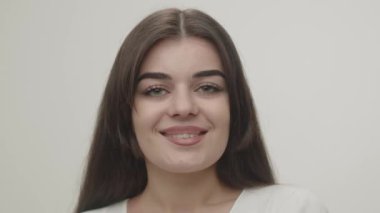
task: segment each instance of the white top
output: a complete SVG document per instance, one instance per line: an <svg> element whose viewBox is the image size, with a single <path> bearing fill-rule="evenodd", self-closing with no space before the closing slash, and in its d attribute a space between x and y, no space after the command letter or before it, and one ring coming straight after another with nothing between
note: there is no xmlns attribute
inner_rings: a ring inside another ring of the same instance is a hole
<svg viewBox="0 0 380 213"><path fill-rule="evenodd" d="M307 190L290 186L280 185L271 185L273 186L260 187L244 189L235 202L229 213L328 213L327 209L322 205L314 195ZM101 208L84 212L85 213L127 213L127 200Z"/></svg>

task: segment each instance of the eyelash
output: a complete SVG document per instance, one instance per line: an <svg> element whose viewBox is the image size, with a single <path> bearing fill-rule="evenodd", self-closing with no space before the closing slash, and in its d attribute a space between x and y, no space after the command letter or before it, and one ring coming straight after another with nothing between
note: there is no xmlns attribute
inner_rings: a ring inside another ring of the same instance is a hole
<svg viewBox="0 0 380 213"><path fill-rule="evenodd" d="M201 85L194 91L200 91L204 96L205 95L211 95L222 91L223 89L222 87L216 84L212 83L206 83ZM160 85L153 85L149 87L142 93L146 96L154 97L158 97L168 94L166 93L170 93L166 88ZM165 94L153 94L153 92L165 92ZM204 89L203 90L211 89L213 91L201 91L200 90Z"/></svg>
<svg viewBox="0 0 380 213"><path fill-rule="evenodd" d="M144 95L154 97L163 96L161 95L152 95L152 92L159 92L166 91L166 93L169 93L168 90L167 90L162 86L158 85L154 85L149 87L143 92Z"/></svg>
<svg viewBox="0 0 380 213"><path fill-rule="evenodd" d="M219 85L212 83L206 83L202 85L197 88L196 91L200 90L201 89L206 89L204 88L212 89L212 91L203 91L202 93L209 95L216 93L217 93L223 90Z"/></svg>

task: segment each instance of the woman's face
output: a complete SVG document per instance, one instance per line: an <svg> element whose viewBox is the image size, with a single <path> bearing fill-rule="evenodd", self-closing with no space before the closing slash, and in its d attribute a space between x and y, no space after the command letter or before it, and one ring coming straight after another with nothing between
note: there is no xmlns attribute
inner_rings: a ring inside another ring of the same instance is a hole
<svg viewBox="0 0 380 213"><path fill-rule="evenodd" d="M179 173L184 173L200 171L212 167L222 155L227 145L229 134L230 111L228 97L222 65L218 53L213 45L207 41L197 37L186 37L175 39L169 39L161 41L150 50L143 62L139 75L139 80L135 96L134 107L132 114L134 128L139 146L144 154L147 166L153 166L168 172Z"/></svg>

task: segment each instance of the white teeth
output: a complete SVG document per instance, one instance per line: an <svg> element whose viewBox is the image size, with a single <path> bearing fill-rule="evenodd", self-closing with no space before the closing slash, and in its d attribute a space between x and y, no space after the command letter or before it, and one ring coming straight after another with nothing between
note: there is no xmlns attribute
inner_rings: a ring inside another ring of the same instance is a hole
<svg viewBox="0 0 380 213"><path fill-rule="evenodd" d="M172 135L171 137L183 139L191 138L197 136L196 134L188 134L184 133L186 134L180 134Z"/></svg>

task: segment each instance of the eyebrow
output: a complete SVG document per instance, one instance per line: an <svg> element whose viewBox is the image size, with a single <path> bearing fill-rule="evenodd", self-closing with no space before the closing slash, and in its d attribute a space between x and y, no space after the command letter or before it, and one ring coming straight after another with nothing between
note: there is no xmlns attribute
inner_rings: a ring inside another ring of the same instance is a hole
<svg viewBox="0 0 380 213"><path fill-rule="evenodd" d="M159 72L145 72L138 77L137 82L139 82L144 79L150 78L151 79L165 80L169 80L173 79L167 74ZM199 78L213 76L219 76L225 79L225 75L222 71L218 70L203 70L205 71L200 71L192 75L194 76L191 77L195 78Z"/></svg>
<svg viewBox="0 0 380 213"><path fill-rule="evenodd" d="M225 75L222 71L218 70L206 70L198 72L193 75L193 78L198 78L212 76L221 76L219 77L225 78Z"/></svg>

